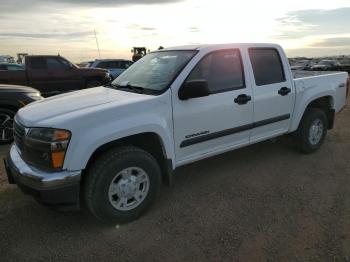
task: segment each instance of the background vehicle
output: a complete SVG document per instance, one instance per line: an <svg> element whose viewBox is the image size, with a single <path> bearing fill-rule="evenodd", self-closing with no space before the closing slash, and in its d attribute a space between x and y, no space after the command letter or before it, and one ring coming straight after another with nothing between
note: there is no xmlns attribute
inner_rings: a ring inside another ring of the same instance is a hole
<svg viewBox="0 0 350 262"><path fill-rule="evenodd" d="M3 63L15 63L14 57L13 57L9 55L0 55L0 62Z"/></svg>
<svg viewBox="0 0 350 262"><path fill-rule="evenodd" d="M0 70L7 70L11 71L24 70L24 65L20 64L10 63L0 63Z"/></svg>
<svg viewBox="0 0 350 262"><path fill-rule="evenodd" d="M98 86L109 83L112 79L107 71L102 69L84 68L79 68L61 56L25 56L25 66L24 70L10 71L0 71L0 83L7 84L26 85L38 89L45 97L76 90Z"/></svg>
<svg viewBox="0 0 350 262"><path fill-rule="evenodd" d="M320 62L313 66L312 65L312 70L316 71L321 70L321 71L328 70L333 70L335 71L340 69L341 65L337 60L321 60Z"/></svg>
<svg viewBox="0 0 350 262"><path fill-rule="evenodd" d="M128 60L118 59L100 59L102 60L97 60L88 62L86 66L86 67L91 68L100 68L108 70L113 79L117 78L117 77L129 67L133 64L133 62Z"/></svg>
<svg viewBox="0 0 350 262"><path fill-rule="evenodd" d="M294 70L309 70L314 66L314 62L311 60L301 60L297 61L292 64L291 65L291 69Z"/></svg>
<svg viewBox="0 0 350 262"><path fill-rule="evenodd" d="M5 85L0 85L0 145L3 144L9 143L13 141L13 119L16 113L19 109L32 102L43 99L42 98L39 91L32 88L23 86Z"/></svg>
<svg viewBox="0 0 350 262"><path fill-rule="evenodd" d="M132 60L134 62L138 61L140 59L147 54L147 50L146 47L132 47L134 48L130 51L133 53Z"/></svg>
<svg viewBox="0 0 350 262"><path fill-rule="evenodd" d="M162 182L171 183L172 171L182 165L285 134L292 134L295 146L302 152L311 153L319 149L325 138L327 131L333 127L335 116L345 105L349 86L348 73L310 72L299 72L295 78L281 46L269 44L227 44L222 45L186 46L166 49L148 54L126 71L108 86L84 90L47 99L42 102L35 103L18 112L15 121L16 145L11 148L6 164L10 183L16 182L20 187L26 186L40 201L51 204L64 204L77 205L82 198L93 215L104 221L115 223L128 222L137 218L150 207L158 194Z"/></svg>

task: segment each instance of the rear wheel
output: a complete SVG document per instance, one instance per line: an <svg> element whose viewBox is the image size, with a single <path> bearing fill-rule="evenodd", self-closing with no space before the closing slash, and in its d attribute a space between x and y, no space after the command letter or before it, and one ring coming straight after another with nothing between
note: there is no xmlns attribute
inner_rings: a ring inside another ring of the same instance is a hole
<svg viewBox="0 0 350 262"><path fill-rule="evenodd" d="M4 144L8 144L12 142L13 140L13 124L15 113L14 111L8 109L0 108L0 145Z"/></svg>
<svg viewBox="0 0 350 262"><path fill-rule="evenodd" d="M327 126L328 124L326 115L324 111L320 109L316 108L310 108L306 110L297 130L294 135L294 141L297 148L302 152L306 153L310 153L314 152L319 149L323 142L327 133Z"/></svg>
<svg viewBox="0 0 350 262"><path fill-rule="evenodd" d="M102 83L100 81L96 80L91 80L86 83L86 88L90 88L95 87L102 86Z"/></svg>
<svg viewBox="0 0 350 262"><path fill-rule="evenodd" d="M125 223L136 219L146 211L152 204L159 192L161 181L161 172L158 164L152 155L141 149L129 146L127 147L122 147L111 150L103 154L92 166L88 171L85 187L85 199L88 207L92 214L101 220L108 223Z"/></svg>

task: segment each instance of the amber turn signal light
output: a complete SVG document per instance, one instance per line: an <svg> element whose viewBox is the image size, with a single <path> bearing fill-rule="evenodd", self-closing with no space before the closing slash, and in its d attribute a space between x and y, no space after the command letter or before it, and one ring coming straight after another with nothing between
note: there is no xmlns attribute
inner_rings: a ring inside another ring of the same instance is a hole
<svg viewBox="0 0 350 262"><path fill-rule="evenodd" d="M53 139L54 141L58 141L69 140L70 136L70 132L63 130L55 130L53 134Z"/></svg>
<svg viewBox="0 0 350 262"><path fill-rule="evenodd" d="M62 168L63 166L65 156L65 152L63 151L59 151L61 152L53 152L51 153L52 165L55 168Z"/></svg>

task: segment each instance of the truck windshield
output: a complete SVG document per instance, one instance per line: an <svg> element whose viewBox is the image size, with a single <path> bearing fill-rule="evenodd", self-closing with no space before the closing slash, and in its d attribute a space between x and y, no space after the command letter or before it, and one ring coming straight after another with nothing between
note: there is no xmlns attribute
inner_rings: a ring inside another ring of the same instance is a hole
<svg viewBox="0 0 350 262"><path fill-rule="evenodd" d="M149 93L158 94L167 89L174 79L184 67L198 51L192 50L182 50L180 51L163 51L151 53L147 55L131 66L128 69L112 82L112 86L116 88L126 88L133 91L137 90L140 92L144 91Z"/></svg>

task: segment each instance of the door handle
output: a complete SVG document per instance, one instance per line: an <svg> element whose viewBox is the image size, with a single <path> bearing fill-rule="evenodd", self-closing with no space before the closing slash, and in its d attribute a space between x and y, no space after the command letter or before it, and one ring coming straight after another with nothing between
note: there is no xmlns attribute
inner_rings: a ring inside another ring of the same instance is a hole
<svg viewBox="0 0 350 262"><path fill-rule="evenodd" d="M249 100L250 101L251 100L251 96L249 96L245 94L241 94L237 96L234 100L234 102L238 104L239 105L247 104Z"/></svg>
<svg viewBox="0 0 350 262"><path fill-rule="evenodd" d="M291 91L291 89L286 87L281 87L283 88L279 89L278 94L282 96L284 96L288 95Z"/></svg>

